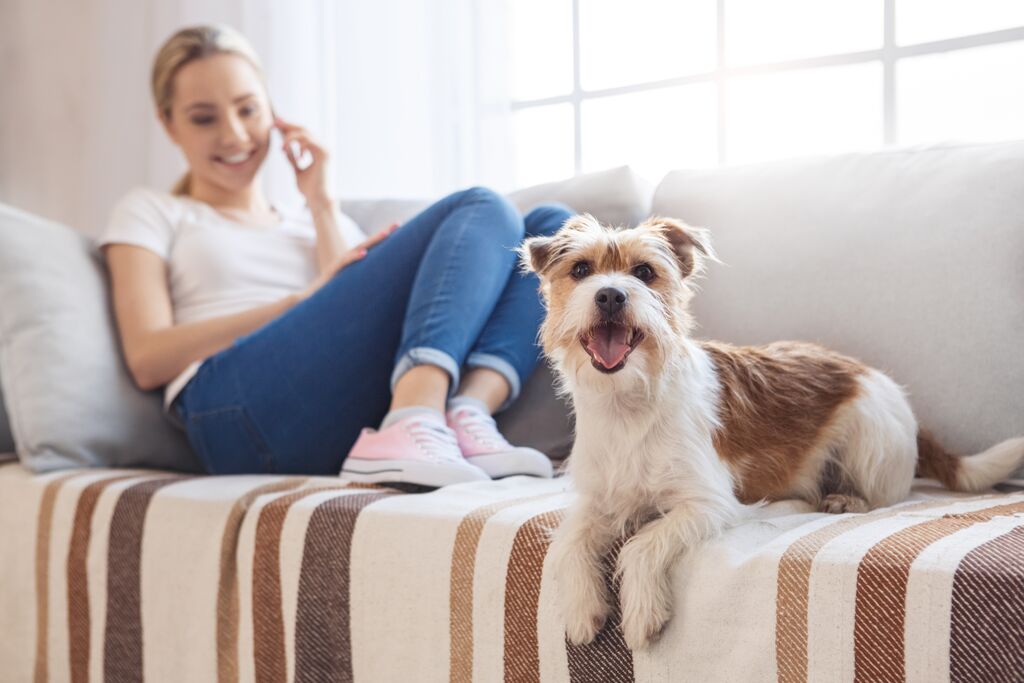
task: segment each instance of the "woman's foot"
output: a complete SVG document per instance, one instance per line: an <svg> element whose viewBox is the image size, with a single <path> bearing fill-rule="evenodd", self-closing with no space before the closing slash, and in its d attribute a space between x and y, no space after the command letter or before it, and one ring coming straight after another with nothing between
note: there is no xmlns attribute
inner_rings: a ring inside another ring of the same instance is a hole
<svg viewBox="0 0 1024 683"><path fill-rule="evenodd" d="M458 398L453 400L447 414L447 423L456 436L458 445L466 461L482 470L493 479L516 475L527 475L550 478L553 470L550 459L542 453L532 448L512 446L498 430L495 421L486 411L480 402Z"/></svg>
<svg viewBox="0 0 1024 683"><path fill-rule="evenodd" d="M386 420L379 430L364 428L343 464L340 475L350 480L365 483L410 483L426 486L439 487L451 484L489 479L488 474L462 457L454 431L446 426L439 412L424 408L398 420Z"/></svg>

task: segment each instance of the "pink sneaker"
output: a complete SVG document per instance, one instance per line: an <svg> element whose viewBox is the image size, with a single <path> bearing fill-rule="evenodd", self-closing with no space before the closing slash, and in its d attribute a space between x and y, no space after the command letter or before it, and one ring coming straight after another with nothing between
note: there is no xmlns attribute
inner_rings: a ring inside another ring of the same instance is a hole
<svg viewBox="0 0 1024 683"><path fill-rule="evenodd" d="M399 482L438 487L456 483L489 479L487 474L463 458L453 432L436 418L421 414L408 417L382 430L364 429L345 460L340 475L350 480L366 483Z"/></svg>
<svg viewBox="0 0 1024 683"><path fill-rule="evenodd" d="M553 469L549 458L533 448L512 446L497 429L494 419L489 415L471 406L460 406L447 411L447 424L454 432L460 449L466 460L485 472L493 479L516 475L527 475L548 478L552 477Z"/></svg>

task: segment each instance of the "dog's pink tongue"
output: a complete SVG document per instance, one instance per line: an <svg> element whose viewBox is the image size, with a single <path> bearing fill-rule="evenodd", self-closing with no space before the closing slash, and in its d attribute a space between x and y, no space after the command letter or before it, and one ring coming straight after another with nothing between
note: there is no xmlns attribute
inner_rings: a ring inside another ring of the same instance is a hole
<svg viewBox="0 0 1024 683"><path fill-rule="evenodd" d="M607 369L612 369L621 363L629 349L627 338L628 331L626 327L617 325L603 325L596 330L594 335L589 341L587 347L597 360Z"/></svg>

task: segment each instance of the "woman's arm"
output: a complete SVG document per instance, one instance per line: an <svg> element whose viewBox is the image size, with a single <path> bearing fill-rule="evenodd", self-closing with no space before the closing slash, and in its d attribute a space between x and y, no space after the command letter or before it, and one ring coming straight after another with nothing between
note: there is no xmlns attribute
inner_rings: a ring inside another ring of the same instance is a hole
<svg viewBox="0 0 1024 683"><path fill-rule="evenodd" d="M230 346L234 340L255 330L279 316L314 293L343 268L365 256L368 250L398 229L396 225L369 238L350 250L345 250L305 289L275 302L234 314L175 325L173 319L173 308L167 284L166 263L159 255L145 248L124 244L108 244L104 249L111 280L113 304L125 360L134 381L140 389L151 390L168 383L195 361L204 359Z"/></svg>
<svg viewBox="0 0 1024 683"><path fill-rule="evenodd" d="M234 340L255 330L286 311L303 298L302 294L289 295L278 301L239 313L175 326L167 283L166 264L160 256L144 248L123 244L111 244L104 248L111 279L113 302L124 357L134 382L141 390L152 390L169 382L195 361L204 359L231 345Z"/></svg>
<svg viewBox="0 0 1024 683"><path fill-rule="evenodd" d="M326 194L307 202L316 231L316 253L319 272L323 273L333 265L352 246L345 244L340 228L338 214L339 210L334 200Z"/></svg>
<svg viewBox="0 0 1024 683"><path fill-rule="evenodd" d="M327 189L329 152L305 129L276 117L275 126L282 132L282 147L295 173L298 189L306 200L317 233L316 252L319 270L322 274L332 267L344 253L355 245L346 244L341 228L337 203ZM307 153L309 164L300 165L300 160L305 161Z"/></svg>

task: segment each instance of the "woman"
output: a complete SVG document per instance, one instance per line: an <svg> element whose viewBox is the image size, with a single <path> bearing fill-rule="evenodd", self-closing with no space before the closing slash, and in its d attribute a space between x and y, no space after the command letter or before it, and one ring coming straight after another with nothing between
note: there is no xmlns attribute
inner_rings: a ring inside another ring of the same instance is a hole
<svg viewBox="0 0 1024 683"><path fill-rule="evenodd" d="M542 314L535 277L517 272L514 249L525 236L555 232L570 214L559 206L543 206L523 217L501 196L479 187L446 196L400 227L394 226L364 241L355 223L340 213L327 185L328 153L303 129L273 116L259 62L244 38L227 27L194 27L177 32L159 51L153 67L152 87L160 122L188 161L189 171L170 194L137 188L119 203L100 242L111 274L114 306L126 361L136 384L144 390L165 386L165 410L184 430L209 473L336 473L363 482L397 481L432 486L519 474L551 476L550 460L534 449L512 447L497 430L491 414L512 403L539 358L535 338ZM271 129L277 127L309 213L286 215L270 204L261 189L258 172L270 149Z"/></svg>

